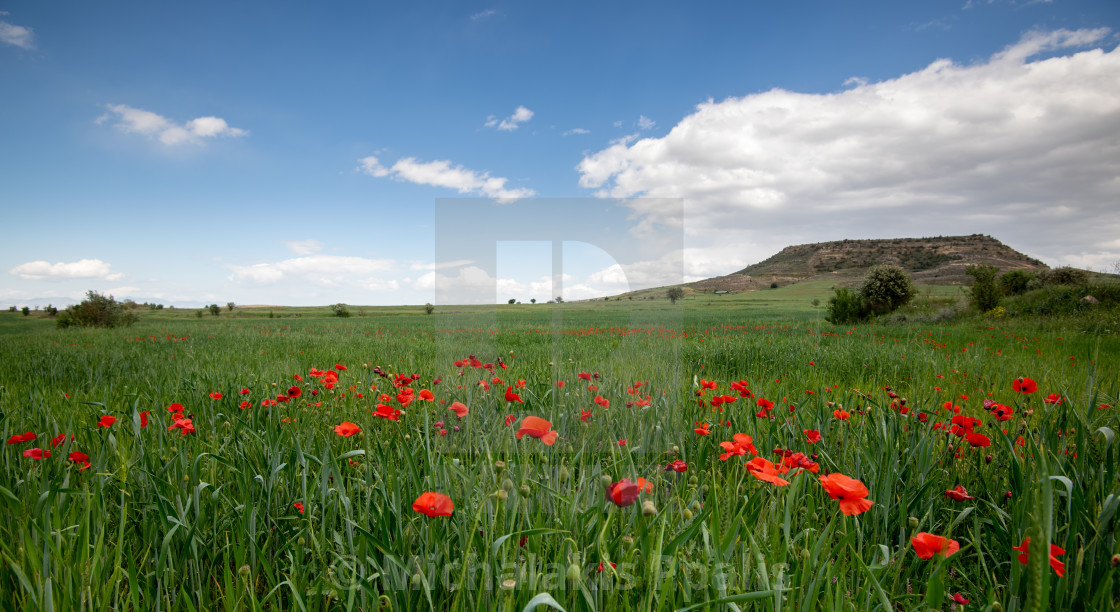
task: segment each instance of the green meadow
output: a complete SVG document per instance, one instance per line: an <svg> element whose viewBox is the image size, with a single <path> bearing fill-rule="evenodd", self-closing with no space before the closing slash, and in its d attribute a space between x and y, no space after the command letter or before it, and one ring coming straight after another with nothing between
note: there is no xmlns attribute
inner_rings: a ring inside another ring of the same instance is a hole
<svg viewBox="0 0 1120 612"><path fill-rule="evenodd" d="M1108 318L1010 319L963 318L951 323L928 323L920 316L951 305L960 289L923 286L909 321L841 327L824 322L828 283L803 283L773 290L726 296L694 295L672 306L665 298L483 307L351 307L348 319L323 308L239 307L216 317L189 309L142 311L140 322L127 330L58 329L40 314L0 313L0 555L0 610L797 610L1105 610L1120 606L1117 472L1120 399L1120 338ZM450 516L416 502L427 492L447 496ZM862 483L838 489L827 486L837 474Z"/></svg>

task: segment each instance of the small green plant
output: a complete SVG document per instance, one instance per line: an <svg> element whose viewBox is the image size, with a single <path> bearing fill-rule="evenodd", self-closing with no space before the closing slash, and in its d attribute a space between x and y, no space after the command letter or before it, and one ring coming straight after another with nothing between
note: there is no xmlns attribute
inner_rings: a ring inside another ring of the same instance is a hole
<svg viewBox="0 0 1120 612"><path fill-rule="evenodd" d="M834 295L829 301L826 307L828 313L824 319L833 324L839 325L857 323L866 320L870 314L870 309L866 301L857 293L847 288L839 288L834 290Z"/></svg>

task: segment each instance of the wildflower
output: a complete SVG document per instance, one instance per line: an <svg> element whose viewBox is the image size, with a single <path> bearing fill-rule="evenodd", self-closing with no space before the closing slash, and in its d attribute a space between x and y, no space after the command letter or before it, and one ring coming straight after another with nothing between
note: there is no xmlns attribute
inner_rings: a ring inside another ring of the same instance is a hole
<svg viewBox="0 0 1120 612"><path fill-rule="evenodd" d="M850 413L844 410L836 409L838 410L834 410L834 418L839 420L846 421L850 417Z"/></svg>
<svg viewBox="0 0 1120 612"><path fill-rule="evenodd" d="M958 485L953 489L947 490L943 493L945 497L957 501L962 501L976 499L972 496L968 495L966 490L962 485Z"/></svg>
<svg viewBox="0 0 1120 612"><path fill-rule="evenodd" d="M1024 394L1031 394L1037 391L1037 383L1032 379L1024 377L1019 377L1012 382L1012 387L1014 391Z"/></svg>
<svg viewBox="0 0 1120 612"><path fill-rule="evenodd" d="M36 460L40 460L51 457L51 452L40 448L34 448L23 451L22 456L30 458Z"/></svg>
<svg viewBox="0 0 1120 612"><path fill-rule="evenodd" d="M839 500L840 509L845 515L852 516L862 513L870 509L874 502L865 498L869 493L866 486L860 481L839 473L835 473L818 477L827 494L833 499Z"/></svg>
<svg viewBox="0 0 1120 612"><path fill-rule="evenodd" d="M434 401L434 394L430 390L426 389L421 389L419 393L420 399L426 401Z"/></svg>
<svg viewBox="0 0 1120 612"><path fill-rule="evenodd" d="M515 435L517 439L521 439L525 435L539 439L546 445L550 446L554 444L559 433L555 431L551 431L552 423L542 418L534 416L526 416L522 421L518 430Z"/></svg>
<svg viewBox="0 0 1120 612"><path fill-rule="evenodd" d="M140 425L142 428L147 427L150 411L144 411L139 413Z"/></svg>
<svg viewBox="0 0 1120 612"><path fill-rule="evenodd" d="M344 422L334 427L334 430L337 435L344 437L349 437L355 435L361 431L360 427L353 423L349 422Z"/></svg>
<svg viewBox="0 0 1120 612"><path fill-rule="evenodd" d="M116 417L109 415L102 415L97 423L96 427L104 427L108 429L112 424L116 422Z"/></svg>
<svg viewBox="0 0 1120 612"><path fill-rule="evenodd" d="M719 445L728 452L720 454L720 460L725 461L732 456L742 456L749 452L753 455L758 455L757 449L753 444L751 436L740 433L735 433L732 441L725 441Z"/></svg>
<svg viewBox="0 0 1120 612"><path fill-rule="evenodd" d="M1049 561L1056 574L1060 577L1064 576L1065 570L1065 564L1057 559L1055 555L1064 555L1066 551L1056 545L1050 544L1050 557ZM1031 538L1027 536L1019 547L1013 547L1012 549L1022 552L1018 556L1018 560L1023 564L1027 564L1028 560L1029 546Z"/></svg>
<svg viewBox="0 0 1120 612"><path fill-rule="evenodd" d="M507 426L511 426L516 420L516 419L515 415L511 414L510 414L505 417L505 425Z"/></svg>
<svg viewBox="0 0 1120 612"><path fill-rule="evenodd" d="M70 461L81 463L87 462L89 458L87 454L77 451L75 451L70 453L68 457Z"/></svg>
<svg viewBox="0 0 1120 612"><path fill-rule="evenodd" d="M209 397L213 400L219 400L223 398L225 396L221 393L216 391L209 393Z"/></svg>
<svg viewBox="0 0 1120 612"><path fill-rule="evenodd" d="M165 408L170 413L174 414L175 413L181 413L185 411L184 407L178 403L172 403Z"/></svg>
<svg viewBox="0 0 1120 612"><path fill-rule="evenodd" d="M938 554L948 557L959 551L959 543L955 540L929 533L922 532L913 537L911 542L917 556L922 559L929 559Z"/></svg>
<svg viewBox="0 0 1120 612"><path fill-rule="evenodd" d="M454 412L456 416L460 419L468 415L469 411L468 407L460 402L455 401L447 410Z"/></svg>
<svg viewBox="0 0 1120 612"><path fill-rule="evenodd" d="M1043 400L1048 404L1061 405L1062 397L1058 394L1051 393Z"/></svg>
<svg viewBox="0 0 1120 612"><path fill-rule="evenodd" d="M293 385L287 389L287 394L289 398L297 398L301 396L302 392L301 388Z"/></svg>
<svg viewBox="0 0 1120 612"><path fill-rule="evenodd" d="M745 464L750 474L759 480L779 486L789 485L790 482L779 477L779 471L773 463L762 457L755 457Z"/></svg>
<svg viewBox="0 0 1120 612"><path fill-rule="evenodd" d="M64 443L65 442L66 434L61 434L51 439L50 443L52 448L54 448ZM75 436L71 435L70 437L72 441Z"/></svg>
<svg viewBox="0 0 1120 612"><path fill-rule="evenodd" d="M447 496L443 494L434 492L425 492L418 497L414 502L412 506L415 511L426 515L430 517L445 516L451 516L453 512L454 508L452 500Z"/></svg>
<svg viewBox="0 0 1120 612"><path fill-rule="evenodd" d="M581 422L585 422L589 421L589 420L592 415L592 411L588 410L581 410L581 414L580 418Z"/></svg>
<svg viewBox="0 0 1120 612"><path fill-rule="evenodd" d="M677 459L667 464L663 471L674 471L680 473L684 473L687 469L687 465L683 460Z"/></svg>
<svg viewBox="0 0 1120 612"><path fill-rule="evenodd" d="M641 489L638 484L624 478L617 482L612 483L607 490L608 497L616 506L625 507L634 503L640 494Z"/></svg>
<svg viewBox="0 0 1120 612"><path fill-rule="evenodd" d="M370 414L376 417L394 421L398 421L402 413L402 411L387 405L381 404L377 404L375 411ZM336 433L338 429L336 426Z"/></svg>
<svg viewBox="0 0 1120 612"><path fill-rule="evenodd" d="M23 434L17 434L12 436L8 439L7 444L12 445L29 441L36 439L36 434L30 431Z"/></svg>
<svg viewBox="0 0 1120 612"><path fill-rule="evenodd" d="M822 438L820 432L817 430L804 429L803 433L806 437L806 442L813 444L820 442Z"/></svg>
<svg viewBox="0 0 1120 612"><path fill-rule="evenodd" d="M192 419L188 418L175 419L175 422L167 428L169 431L173 429L180 429L183 436L196 432L195 428L194 428Z"/></svg>
<svg viewBox="0 0 1120 612"><path fill-rule="evenodd" d="M965 438L972 447L987 447L991 446L991 440L985 435L977 433L966 433Z"/></svg>
<svg viewBox="0 0 1120 612"><path fill-rule="evenodd" d="M299 513L303 514L305 510L304 509L304 504L300 502L294 502L293 506Z"/></svg>
<svg viewBox="0 0 1120 612"><path fill-rule="evenodd" d="M964 605L970 603L970 600L966 598L960 593L955 593L952 598L957 604Z"/></svg>
<svg viewBox="0 0 1120 612"><path fill-rule="evenodd" d="M711 434L710 428L710 423L701 423L700 427L694 428L694 432L698 435L706 436Z"/></svg>
<svg viewBox="0 0 1120 612"><path fill-rule="evenodd" d="M514 402L523 403L522 399L518 394L513 392L513 387L508 385L505 394L505 400L508 402Z"/></svg>

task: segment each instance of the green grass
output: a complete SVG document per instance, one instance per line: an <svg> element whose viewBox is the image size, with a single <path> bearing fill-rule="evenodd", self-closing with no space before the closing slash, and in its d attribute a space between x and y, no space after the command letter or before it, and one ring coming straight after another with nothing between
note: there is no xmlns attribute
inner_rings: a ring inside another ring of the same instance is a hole
<svg viewBox="0 0 1120 612"><path fill-rule="evenodd" d="M743 610L948 609L952 593L972 600L967 609L1104 609L1120 600L1112 557L1120 552L1116 536L1120 341L1115 334L1084 330L1076 321L967 321L953 325L831 327L811 301L832 293L826 284L803 284L745 294L690 297L671 307L666 299L488 307L389 308L353 307L350 319L329 318L329 309L242 309L197 319L192 311L146 311L132 330L59 330L35 317L0 315L0 436L35 432L35 441L2 446L0 461L0 609L521 610L544 593L565 610L668 610L733 606ZM776 461L775 447L815 454L821 473L839 472L865 482L875 506L859 516L845 516L810 472L783 476L793 484L781 488L757 480L742 467L747 456L720 461L720 443L740 432L751 435L761 456ZM420 376L411 387L433 391L435 402L413 401L398 422L370 416L397 373ZM982 421L992 446L978 450L932 424L949 422L945 401ZM652 482L652 512L608 502L603 482L642 477ZM1023 566L1013 550L1027 536L1064 547L1065 577L1057 577L1039 553ZM952 537L962 549L948 559L919 560L909 541L919 531ZM707 401L739 380L775 404L771 418L759 418L753 399L713 408ZM545 417L561 437L551 448L505 424L506 415ZM410 506L426 490L450 495L456 509L451 517L426 517ZM181 437L165 407L177 401L193 419L196 433ZM983 410L984 398L1013 406L1015 418L1000 424ZM509 367L490 372L452 363L470 355ZM308 374L345 365L333 390ZM1010 390L1019 375L1037 380L1039 392L1023 396ZM303 393L292 402L261 406L295 384ZM332 429L344 420L360 425L362 434L342 439ZM505 387L521 379L523 404L504 401ZM942 494L959 483L976 499L954 502ZM50 449L53 456L38 462L21 454L31 447ZM90 470L66 460L73 450L89 454ZM461 422L446 409L454 400L471 408ZM907 399L908 415L892 404L887 387ZM801 430L819 429L823 441L808 445ZM675 458L688 464L684 474L662 470ZM119 419L108 429L94 426L106 413ZM694 433L697 422L712 423L710 437ZM591 392L579 373L598 373ZM700 379L717 381L717 391L699 389ZM832 416L841 406L852 414L846 422ZM1049 392L1063 396L1060 405L1043 402Z"/></svg>

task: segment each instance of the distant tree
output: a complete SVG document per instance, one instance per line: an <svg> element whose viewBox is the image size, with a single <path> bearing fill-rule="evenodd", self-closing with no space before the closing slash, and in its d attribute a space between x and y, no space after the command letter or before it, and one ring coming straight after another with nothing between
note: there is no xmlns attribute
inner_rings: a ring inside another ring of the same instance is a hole
<svg viewBox="0 0 1120 612"><path fill-rule="evenodd" d="M25 317L30 315L30 308L27 306L23 306L21 310L22 313Z"/></svg>
<svg viewBox="0 0 1120 612"><path fill-rule="evenodd" d="M434 312L435 308L435 306L434 305L430 303L426 303L424 309L425 307L425 310L426 314L430 315Z"/></svg>
<svg viewBox="0 0 1120 612"><path fill-rule="evenodd" d="M56 324L59 328L78 327L108 327L129 326L135 323L139 319L138 315L126 309L123 304L116 301L111 295L106 296L93 291L89 291L85 300L78 304L69 306L64 310L60 311L56 317Z"/></svg>
<svg viewBox="0 0 1120 612"><path fill-rule="evenodd" d="M195 312L196 318L202 319L201 318L203 317L204 311L203 309L200 309Z"/></svg>
<svg viewBox="0 0 1120 612"><path fill-rule="evenodd" d="M45 311L49 317L53 318L58 314L59 310L49 303L45 310Z"/></svg>
<svg viewBox="0 0 1120 612"><path fill-rule="evenodd" d="M536 298L531 298L530 302L533 304L537 303L536 302Z"/></svg>
<svg viewBox="0 0 1120 612"><path fill-rule="evenodd" d="M773 282L770 284L770 288L772 289L776 289L778 288L778 284L777 282Z"/></svg>
<svg viewBox="0 0 1120 612"><path fill-rule="evenodd" d="M999 269L993 265L968 265L965 272L975 280L969 290L970 300L972 304L979 312L984 313L996 308L999 304L1001 293L1000 288L995 279Z"/></svg>
<svg viewBox="0 0 1120 612"><path fill-rule="evenodd" d="M1067 266L1063 266L1049 271L1042 279L1046 285L1085 285L1088 281L1088 274L1083 270Z"/></svg>
<svg viewBox="0 0 1120 612"><path fill-rule="evenodd" d="M671 302L671 304L675 304L678 299L683 299L684 295L683 289L679 287L673 287L667 290L666 294L668 298Z"/></svg>
<svg viewBox="0 0 1120 612"><path fill-rule="evenodd" d="M331 306L330 308L334 315L334 316L343 318L351 316L351 314L346 303L338 303Z"/></svg>
<svg viewBox="0 0 1120 612"><path fill-rule="evenodd" d="M9 312L17 312L17 307L13 305L9 307Z"/></svg>
<svg viewBox="0 0 1120 612"><path fill-rule="evenodd" d="M235 307L235 303L231 301L227 302L226 306L228 310L228 311L232 312L233 311Z"/></svg>
<svg viewBox="0 0 1120 612"><path fill-rule="evenodd" d="M907 273L897 266L881 265L871 267L859 290L859 295L866 303L871 312L876 315L889 313L906 304L916 295L917 291Z"/></svg>
<svg viewBox="0 0 1120 612"><path fill-rule="evenodd" d="M555 299L555 303L563 303L563 299L561 296L557 296Z"/></svg>
<svg viewBox="0 0 1120 612"><path fill-rule="evenodd" d="M516 303L516 299L515 298L511 298L508 300L508 304L512 304L511 305Z"/></svg>
<svg viewBox="0 0 1120 612"><path fill-rule="evenodd" d="M221 308L215 303L208 306L209 312L214 316L220 316Z"/></svg>

